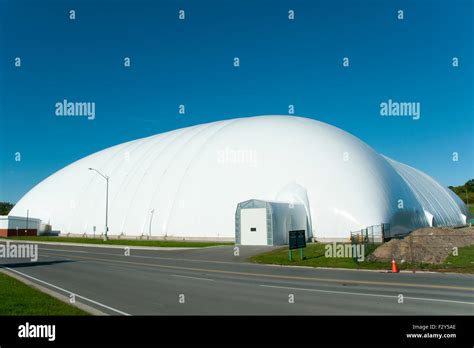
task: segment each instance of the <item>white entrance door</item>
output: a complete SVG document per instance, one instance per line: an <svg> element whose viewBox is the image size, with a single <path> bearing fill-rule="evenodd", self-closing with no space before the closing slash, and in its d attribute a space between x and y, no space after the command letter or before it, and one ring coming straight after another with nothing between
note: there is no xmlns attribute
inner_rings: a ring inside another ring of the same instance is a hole
<svg viewBox="0 0 474 348"><path fill-rule="evenodd" d="M267 233L266 212L266 208L254 208L250 209L241 209L241 245L267 245Z"/></svg>

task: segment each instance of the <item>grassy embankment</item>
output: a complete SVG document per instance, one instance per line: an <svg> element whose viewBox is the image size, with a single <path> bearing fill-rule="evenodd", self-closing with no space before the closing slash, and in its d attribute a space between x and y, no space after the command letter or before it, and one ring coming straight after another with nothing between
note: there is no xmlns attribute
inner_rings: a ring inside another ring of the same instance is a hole
<svg viewBox="0 0 474 348"><path fill-rule="evenodd" d="M129 239L110 239L106 241L97 238L71 237L40 236L18 237L14 236L7 239L10 240L25 240L47 242L81 243L89 244L110 245L142 246L159 247L205 247L223 245L233 245L233 243L215 242L205 242L183 241L161 240L151 240ZM0 238L0 240L8 240L5 238Z"/></svg>
<svg viewBox="0 0 474 348"><path fill-rule="evenodd" d="M63 302L48 295L25 284L3 273L0 273L0 315L90 315L78 308Z"/></svg>
<svg viewBox="0 0 474 348"><path fill-rule="evenodd" d="M265 253L251 257L250 261L258 263L301 266L338 268L361 269L384 270L391 270L391 262L369 261L357 262L350 258L339 258L325 257L325 244L315 243L313 244L308 244L304 251L304 259L300 260L299 250L293 250L293 260L289 262L288 255L288 247L281 248ZM438 265L432 264L421 264L423 263L412 264L408 263L398 264L398 268L402 270L417 270L466 273L474 273L474 246L460 247L458 256L451 255L446 259L444 263Z"/></svg>

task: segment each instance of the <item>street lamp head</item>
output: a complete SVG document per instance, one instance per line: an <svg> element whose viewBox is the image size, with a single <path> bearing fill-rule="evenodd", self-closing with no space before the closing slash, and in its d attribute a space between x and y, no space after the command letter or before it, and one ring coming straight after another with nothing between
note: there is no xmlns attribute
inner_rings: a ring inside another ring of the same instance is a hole
<svg viewBox="0 0 474 348"><path fill-rule="evenodd" d="M104 179L108 180L109 178L110 177L102 173L98 170L94 168L91 168L91 167L87 169L94 171L104 178Z"/></svg>

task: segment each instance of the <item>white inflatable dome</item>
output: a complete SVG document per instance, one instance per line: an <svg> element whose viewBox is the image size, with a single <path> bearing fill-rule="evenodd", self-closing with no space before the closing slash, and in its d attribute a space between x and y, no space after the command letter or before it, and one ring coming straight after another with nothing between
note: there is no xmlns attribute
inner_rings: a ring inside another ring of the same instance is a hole
<svg viewBox="0 0 474 348"><path fill-rule="evenodd" d="M17 203L9 215L24 216L29 208L29 215L51 225L53 230L75 234L92 234L95 225L99 234L105 231L105 196L106 182L100 175L87 169L93 167L109 177L109 235L141 236L146 235L196 239L234 238L234 215L238 203L251 199L274 201L297 201L304 204L312 227L312 235L317 238L349 238L349 232L384 223L390 223L391 234L401 233L425 226L462 225L469 216L467 208L457 196L424 173L378 154L365 143L341 129L308 118L283 116L259 116L220 121L176 130L132 141L108 148L79 160L58 171L37 185Z"/></svg>

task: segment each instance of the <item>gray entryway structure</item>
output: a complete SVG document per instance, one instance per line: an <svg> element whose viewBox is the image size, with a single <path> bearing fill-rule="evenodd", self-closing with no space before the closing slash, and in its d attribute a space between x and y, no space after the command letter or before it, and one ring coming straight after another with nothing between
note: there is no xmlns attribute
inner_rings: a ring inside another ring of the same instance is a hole
<svg viewBox="0 0 474 348"><path fill-rule="evenodd" d="M304 205L296 203L276 202L255 199L251 199L246 201L238 203L235 215L235 241L236 245L283 245L288 244L288 231L293 230L305 230L307 240L312 236L308 236L309 227L309 223Z"/></svg>

